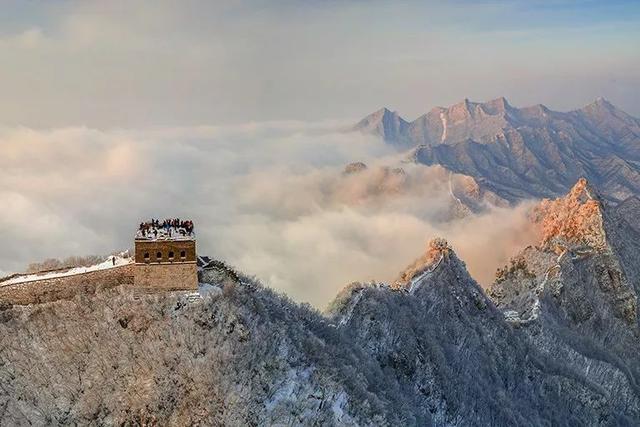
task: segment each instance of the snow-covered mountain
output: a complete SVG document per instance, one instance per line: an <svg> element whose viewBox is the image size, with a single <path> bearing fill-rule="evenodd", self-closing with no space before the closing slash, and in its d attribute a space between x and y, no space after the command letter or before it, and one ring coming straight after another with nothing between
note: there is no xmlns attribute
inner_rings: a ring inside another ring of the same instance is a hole
<svg viewBox="0 0 640 427"><path fill-rule="evenodd" d="M72 300L25 307L0 306L0 425L52 424L237 425L634 425L640 424L640 332L637 304L640 286L640 237L637 214L640 204L635 197L614 206L602 197L582 179L563 198L541 202L530 215L540 237L497 273L496 281L487 295L467 271L464 263L444 239L432 239L425 252L391 283L354 283L343 289L324 314L292 302L217 262L199 278L207 284L207 296L198 301L179 295L133 295L125 288L78 296Z"/></svg>
<svg viewBox="0 0 640 427"><path fill-rule="evenodd" d="M482 104L466 100L447 108L438 107L410 122L401 118L397 113L382 109L366 117L356 125L353 129L378 135L388 143L408 152L409 159L426 165L439 164L454 172L475 178L483 188L513 202L529 198L556 197L566 193L580 177L585 177L610 200L619 202L633 195L640 195L640 120L630 116L602 98L580 109L568 112L555 112L542 105L520 108L513 107L503 97Z"/></svg>
<svg viewBox="0 0 640 427"><path fill-rule="evenodd" d="M565 198L541 203L534 211L532 225L540 229L540 239L514 257L510 264L498 272L497 279L488 296L468 274L463 263L442 239L434 240L424 255L407 268L391 287L355 285L345 290L334 306L333 315L343 321L344 332L374 356L380 365L392 369L398 381L413 391L414 405L436 425L600 425L635 425L640 421L639 354L640 347L637 306L640 259L640 236L632 224L639 217L626 215L630 201L615 207L610 206L581 179Z"/></svg>
<svg viewBox="0 0 640 427"><path fill-rule="evenodd" d="M621 414L633 414L634 424L638 423L640 366L640 332L637 307L640 290L640 235L637 228L638 215L628 216L628 202L616 207L610 206L582 179L565 198L544 202L536 209L534 219L541 228L541 239L536 245L528 247L512 259L510 265L499 271L497 279L489 293L510 323L524 332L532 345L548 357L560 359L577 375L584 378L584 390L580 398L595 417L595 408L609 405Z"/></svg>

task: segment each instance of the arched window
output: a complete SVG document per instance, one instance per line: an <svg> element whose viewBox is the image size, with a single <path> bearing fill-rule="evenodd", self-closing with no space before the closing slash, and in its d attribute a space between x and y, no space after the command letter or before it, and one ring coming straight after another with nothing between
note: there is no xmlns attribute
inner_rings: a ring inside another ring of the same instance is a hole
<svg viewBox="0 0 640 427"><path fill-rule="evenodd" d="M186 251L184 250L182 250L180 254L181 259L184 260L186 257Z"/></svg>
<svg viewBox="0 0 640 427"><path fill-rule="evenodd" d="M168 254L168 259L171 261L173 261L174 257L174 252L172 251L171 250Z"/></svg>
<svg viewBox="0 0 640 427"><path fill-rule="evenodd" d="M157 252L156 257L157 260L161 260L162 258L162 254L161 252Z"/></svg>
<svg viewBox="0 0 640 427"><path fill-rule="evenodd" d="M144 260L147 264L150 260L150 254L147 252L145 252L144 255Z"/></svg>

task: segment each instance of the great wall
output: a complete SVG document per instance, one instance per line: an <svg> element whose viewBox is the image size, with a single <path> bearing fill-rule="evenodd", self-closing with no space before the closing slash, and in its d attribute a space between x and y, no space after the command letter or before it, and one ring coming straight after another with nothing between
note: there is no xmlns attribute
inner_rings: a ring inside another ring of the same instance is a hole
<svg viewBox="0 0 640 427"><path fill-rule="evenodd" d="M198 274L196 242L193 232L193 224L189 221L190 226L185 227L164 224L151 220L152 227L142 224L135 237L134 244L134 257L111 257L101 264L88 267L78 267L11 275L0 279L0 303L20 305L34 304L72 298L79 293L93 293L97 290L123 286L129 286L140 292L146 293L168 291L198 291Z"/></svg>

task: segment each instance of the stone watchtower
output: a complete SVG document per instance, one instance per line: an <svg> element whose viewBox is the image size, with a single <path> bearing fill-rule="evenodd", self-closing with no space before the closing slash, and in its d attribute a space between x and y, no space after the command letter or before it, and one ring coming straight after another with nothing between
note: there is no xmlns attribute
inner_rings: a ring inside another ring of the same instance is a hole
<svg viewBox="0 0 640 427"><path fill-rule="evenodd" d="M192 222L178 219L171 219L166 221L152 220L145 223L141 223L135 237L135 264L134 283L135 287L151 290L169 291L174 290L198 290L196 255L196 243Z"/></svg>

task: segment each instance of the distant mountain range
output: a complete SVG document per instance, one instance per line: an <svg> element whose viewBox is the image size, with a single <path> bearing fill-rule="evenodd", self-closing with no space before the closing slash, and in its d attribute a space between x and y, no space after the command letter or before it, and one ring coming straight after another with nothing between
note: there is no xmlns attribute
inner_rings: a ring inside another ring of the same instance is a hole
<svg viewBox="0 0 640 427"><path fill-rule="evenodd" d="M640 120L629 115L602 98L580 109L568 112L555 112L540 104L531 107L517 108L510 105L504 97L482 103L465 100L447 108L438 107L410 122L405 120L397 113L384 108L369 115L354 126L355 130L380 136L385 142L407 152L408 160L427 165L438 164L453 172L473 177L482 189L491 192L512 203L529 198L557 197L567 192L580 177L586 177L609 201L618 202L640 193Z"/></svg>

